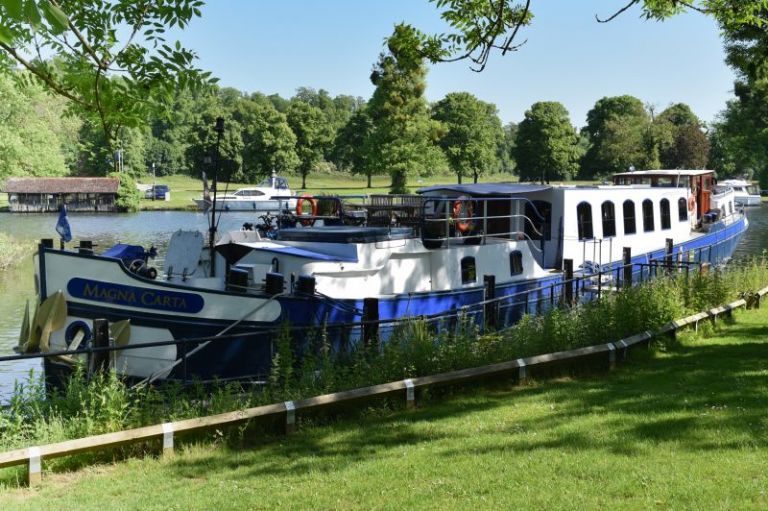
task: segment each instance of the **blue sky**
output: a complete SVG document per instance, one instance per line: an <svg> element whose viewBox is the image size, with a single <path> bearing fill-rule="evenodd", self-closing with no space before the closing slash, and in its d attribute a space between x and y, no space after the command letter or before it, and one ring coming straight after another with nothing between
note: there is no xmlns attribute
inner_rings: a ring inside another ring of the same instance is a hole
<svg viewBox="0 0 768 511"><path fill-rule="evenodd" d="M520 122L526 109L536 101L549 100L562 102L570 113L573 125L584 126L586 113L600 97L630 93L660 110L675 102L687 102L704 121L712 121L732 95L734 74L726 65L717 26L712 20L695 12L660 23L641 20L636 9L606 25L595 22L594 14L608 15L625 1L621 0L533 0L532 7L535 17L532 27L522 30L520 39L528 42L517 52L503 57L494 53L484 73L470 71L468 61L430 66L426 96L434 102L452 91L466 91L497 106L503 122ZM445 29L436 8L426 0L209 0L200 19L195 20L178 38L200 56L200 66L213 72L223 86L231 86L247 92L277 93L288 99L299 86L327 89L332 95L348 94L368 99L373 91L368 75L395 23L405 20L426 31L440 32Z"/></svg>

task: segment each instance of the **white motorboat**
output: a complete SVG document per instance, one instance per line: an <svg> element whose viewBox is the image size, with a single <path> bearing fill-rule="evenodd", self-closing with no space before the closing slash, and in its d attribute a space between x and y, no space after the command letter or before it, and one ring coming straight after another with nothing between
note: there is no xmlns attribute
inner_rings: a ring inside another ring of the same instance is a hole
<svg viewBox="0 0 768 511"><path fill-rule="evenodd" d="M735 193L735 199L736 203L746 206L759 206L761 203L761 198L758 186L742 179L730 179L728 180L719 181L719 185L732 188Z"/></svg>
<svg viewBox="0 0 768 511"><path fill-rule="evenodd" d="M297 201L285 178L272 175L254 187L241 188L230 194L216 196L216 212L238 211L280 212L295 208ZM201 211L210 211L213 205L212 197L204 195L203 197L193 200Z"/></svg>

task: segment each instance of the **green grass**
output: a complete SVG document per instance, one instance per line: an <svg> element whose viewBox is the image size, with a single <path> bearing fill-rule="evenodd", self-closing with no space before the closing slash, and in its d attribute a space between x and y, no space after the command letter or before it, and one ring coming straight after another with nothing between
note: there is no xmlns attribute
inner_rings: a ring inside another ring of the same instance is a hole
<svg viewBox="0 0 768 511"><path fill-rule="evenodd" d="M301 189L302 193L352 195L377 194L388 193L390 182L389 176L374 176L372 182L373 188L367 188L367 179L363 176L337 173L335 174L310 174L307 179L307 189ZM202 191L202 182L198 179L180 175L158 177L155 183L169 185L171 192L171 201L157 201L142 199L140 208L145 210L160 209L195 209L192 199L201 197ZM420 187L437 184L456 183L456 175L437 175L428 177L411 180L411 190L413 191ZM221 182L219 186L219 192L224 193L226 189L231 193L239 188L247 186L254 186L256 183L229 183ZM483 177L483 182L496 182L517 180L516 176L509 174L496 174ZM288 175L287 178L292 190L296 191L300 190L301 176ZM151 183L151 177L138 180L143 183ZM471 182L471 177L468 181L465 176L464 182Z"/></svg>
<svg viewBox="0 0 768 511"><path fill-rule="evenodd" d="M736 323L710 339L683 338L682 344L651 358L640 352L613 374L535 383L523 388L501 385L490 389L479 387L439 400L424 400L416 411L375 411L325 426L305 427L289 438L229 447L188 443L173 460L140 459L83 469L73 474L46 472L41 489L1 489L1 509L444 509L767 509L768 420L765 412L768 401L768 309L739 314Z"/></svg>

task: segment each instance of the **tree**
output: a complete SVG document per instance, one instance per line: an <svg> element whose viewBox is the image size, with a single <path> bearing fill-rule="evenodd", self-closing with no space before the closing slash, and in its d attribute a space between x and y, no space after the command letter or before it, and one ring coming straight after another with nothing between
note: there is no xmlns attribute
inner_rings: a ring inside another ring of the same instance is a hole
<svg viewBox="0 0 768 511"><path fill-rule="evenodd" d="M461 184L463 172L471 172L476 184L479 175L498 166L498 147L503 144L504 132L495 105L481 101L469 93L451 93L432 106L432 117L443 123L447 131L439 142L451 168Z"/></svg>
<svg viewBox="0 0 768 511"><path fill-rule="evenodd" d="M551 179L566 180L572 179L578 171L581 154L575 129L570 122L568 113L564 106L557 102L536 102L525 114L525 119L519 124L514 155L521 180L549 182Z"/></svg>
<svg viewBox="0 0 768 511"><path fill-rule="evenodd" d="M623 171L632 166L639 168L647 168L649 143L650 119L641 101L633 96L626 95L613 97L605 97L597 101L595 105L587 114L587 126L581 131L588 136L590 144L581 163L580 176L584 179L594 179L601 176Z"/></svg>
<svg viewBox="0 0 768 511"><path fill-rule="evenodd" d="M499 171L506 173L514 173L516 169L516 163L513 157L513 155L518 129L518 124L510 122L503 127L504 133L504 138L498 149L500 166Z"/></svg>
<svg viewBox="0 0 768 511"><path fill-rule="evenodd" d="M50 96L37 84L11 76L0 75L0 181L9 176L58 176L67 174L74 165L76 157L77 132L81 121L61 115L66 107L61 99Z"/></svg>
<svg viewBox="0 0 768 511"><path fill-rule="evenodd" d="M373 123L366 107L356 111L344 126L337 132L331 157L335 161L338 168L349 168L353 174L362 174L367 176L367 187L372 188L372 176L378 169L374 158L368 158L369 154L365 150L366 140L371 136L373 129Z"/></svg>
<svg viewBox="0 0 768 511"><path fill-rule="evenodd" d="M245 180L255 182L264 177L269 176L272 172L283 173L293 171L299 164L299 159L296 153L296 137L288 123L286 115L278 111L273 105L272 101L260 94L252 94L249 99L239 102L233 116L242 128L241 136L243 143L242 155L243 165L243 176Z"/></svg>
<svg viewBox="0 0 768 511"><path fill-rule="evenodd" d="M306 188L306 178L309 173L322 159L327 146L332 142L333 133L327 123L324 113L318 108L302 101L292 101L287 113L287 122L296 137L296 153L299 159L299 168L302 178L302 188Z"/></svg>
<svg viewBox="0 0 768 511"><path fill-rule="evenodd" d="M702 168L707 164L709 149L709 141L703 131L703 125L687 104L677 103L667 108L653 120L655 137L661 167L669 169L677 169L686 168L693 169Z"/></svg>
<svg viewBox="0 0 768 511"><path fill-rule="evenodd" d="M179 44L166 44L165 32L168 27L185 28L191 19L200 15L201 0L154 1L150 0L85 1L37 0L9 0L0 2L0 63L8 67L13 63L21 65L50 90L70 100L70 107L102 128L107 146L113 150L121 128L140 126L154 113L167 112L171 105L174 93L178 88L197 87L208 81L210 74L193 67L195 54Z"/></svg>
<svg viewBox="0 0 768 511"><path fill-rule="evenodd" d="M429 173L445 161L436 143L442 133L441 124L429 118L427 102L424 97L426 70L419 49L419 35L410 27L402 24L395 27L394 33L387 41L388 53L382 53L371 75L371 79L376 88L368 105L368 111L373 122L373 129L365 142L365 151L369 158L375 158L377 166L391 175L391 193L407 193L407 175Z"/></svg>

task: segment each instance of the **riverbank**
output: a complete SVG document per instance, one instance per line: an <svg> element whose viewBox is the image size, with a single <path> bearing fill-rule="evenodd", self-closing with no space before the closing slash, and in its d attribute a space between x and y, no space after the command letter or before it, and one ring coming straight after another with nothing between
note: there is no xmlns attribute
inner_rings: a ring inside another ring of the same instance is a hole
<svg viewBox="0 0 768 511"><path fill-rule="evenodd" d="M27 241L17 240L4 233L0 232L0 272L5 271L19 263L22 258L26 256L31 252L33 245Z"/></svg>
<svg viewBox="0 0 768 511"><path fill-rule="evenodd" d="M181 446L174 460L143 459L104 465L74 474L46 474L46 485L36 490L3 489L3 509L46 509L54 501L57 509L97 509L118 506L128 509L293 508L397 509L408 508L460 509L472 504L484 508L532 507L537 509L582 508L764 509L768 502L765 491L768 477L763 469L768 450L763 418L768 395L764 376L768 370L768 308L738 314L735 321L707 339L684 334L678 343L648 357L635 358L614 374L534 383L522 388L502 383L494 388L477 388L412 411L375 410L325 426L304 425L290 440L254 439L245 449L238 443L230 446L190 443Z"/></svg>

